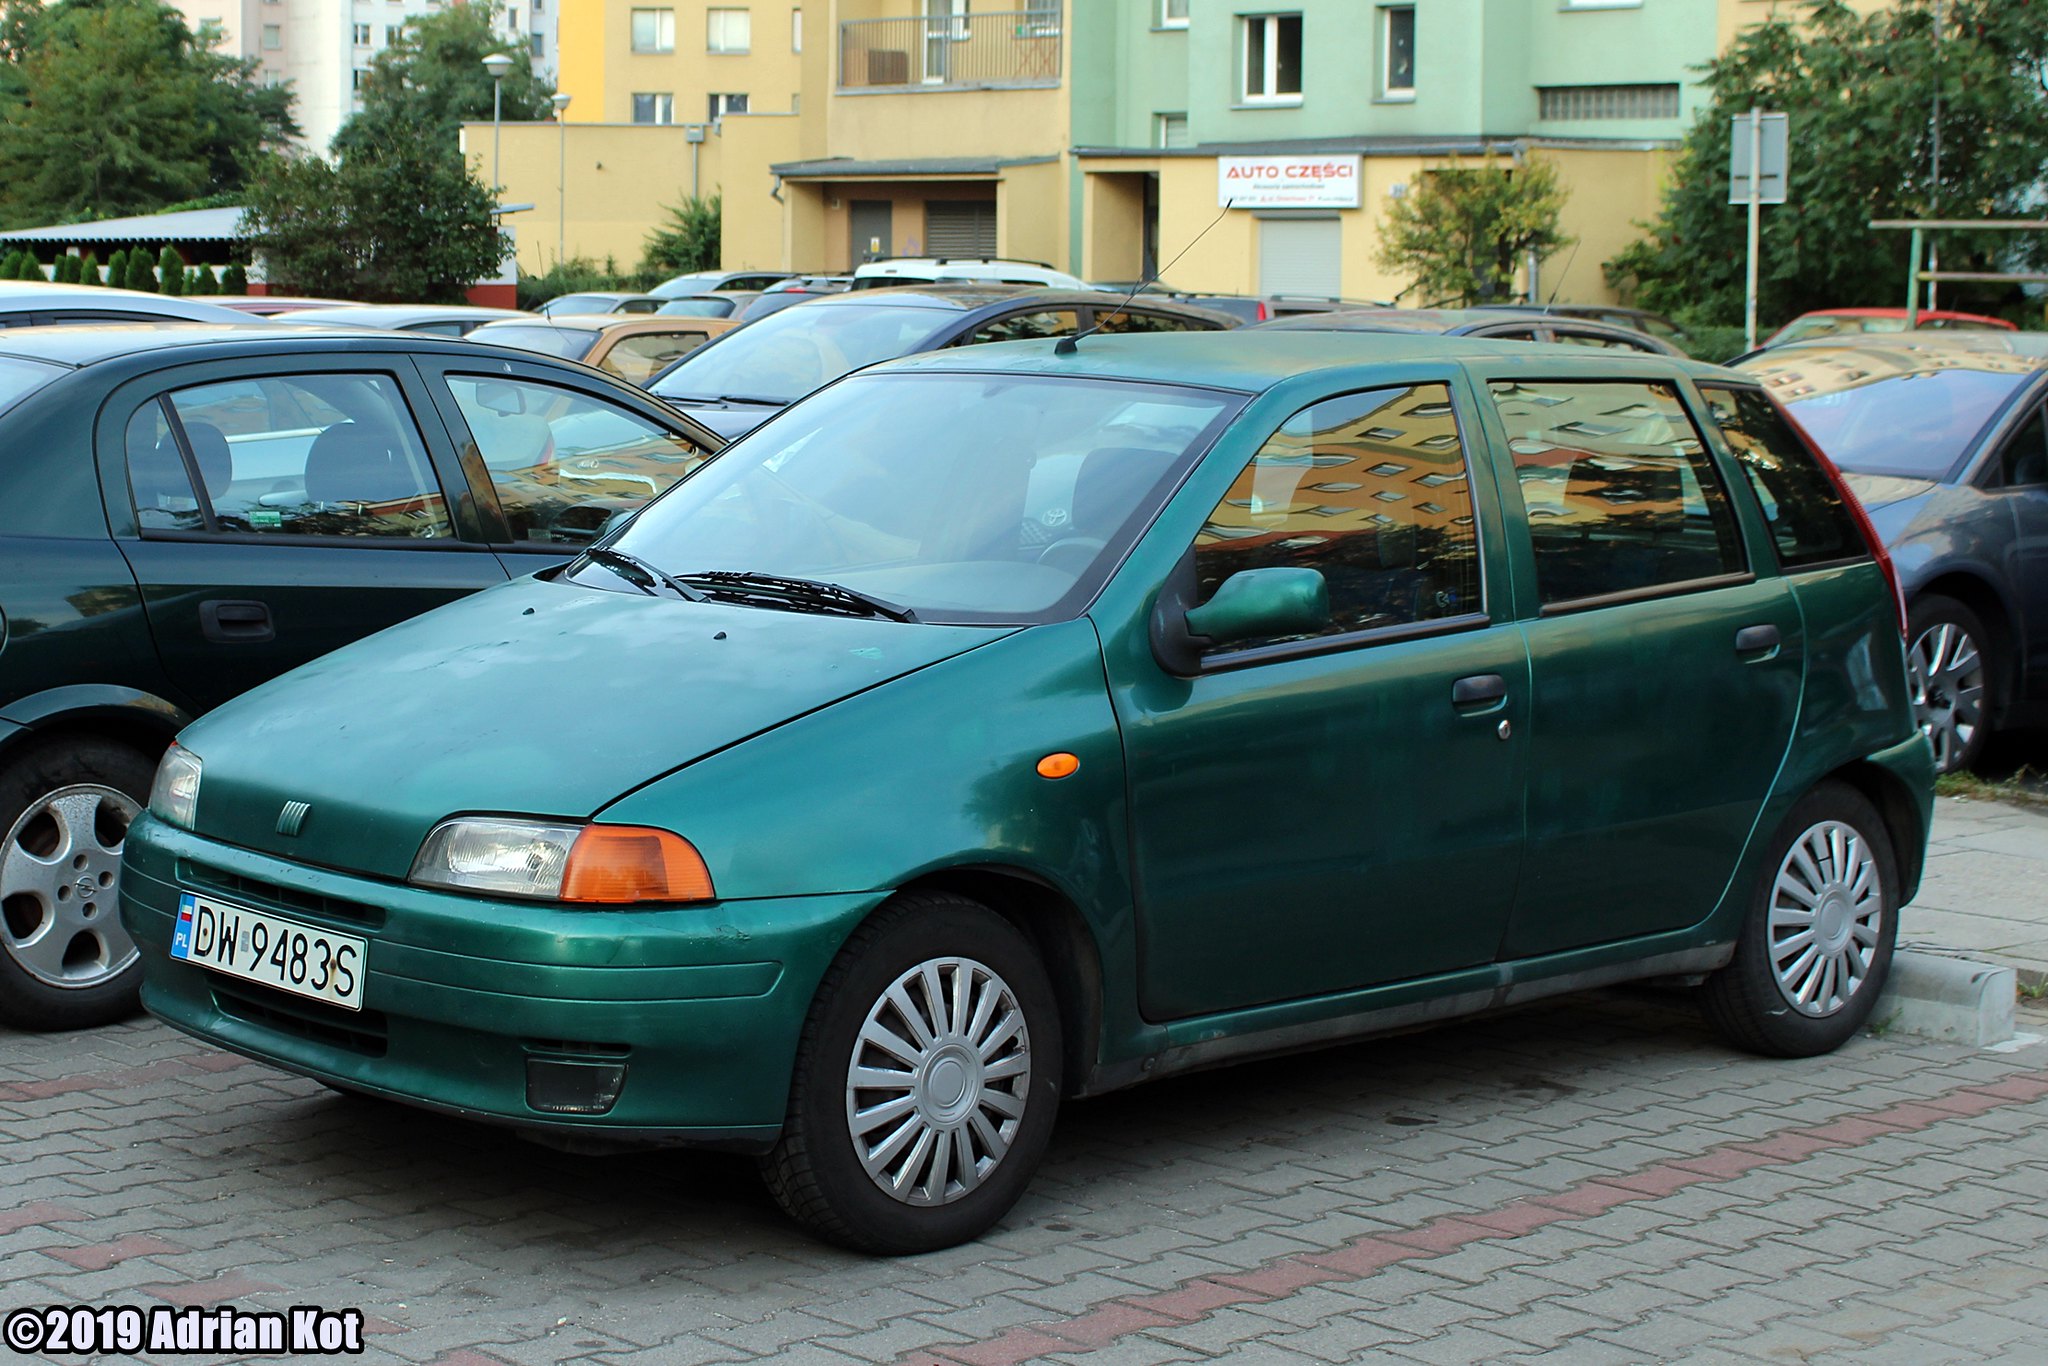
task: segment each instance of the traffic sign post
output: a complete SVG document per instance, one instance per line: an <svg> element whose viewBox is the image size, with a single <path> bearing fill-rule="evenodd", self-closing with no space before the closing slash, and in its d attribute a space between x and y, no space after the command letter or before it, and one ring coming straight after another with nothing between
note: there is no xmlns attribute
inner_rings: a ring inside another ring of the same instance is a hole
<svg viewBox="0 0 2048 1366"><path fill-rule="evenodd" d="M1747 204L1748 214L1745 319L1746 348L1755 349L1761 205L1787 202L1788 116L1781 113L1766 113L1754 107L1749 113L1732 117L1729 204Z"/></svg>

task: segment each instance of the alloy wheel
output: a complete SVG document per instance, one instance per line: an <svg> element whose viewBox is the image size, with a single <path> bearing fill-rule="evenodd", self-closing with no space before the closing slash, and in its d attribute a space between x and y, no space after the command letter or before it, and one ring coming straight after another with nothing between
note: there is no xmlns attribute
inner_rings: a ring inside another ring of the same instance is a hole
<svg viewBox="0 0 2048 1366"><path fill-rule="evenodd" d="M15 822L0 845L0 947L36 981L68 990L98 986L126 970L139 954L120 922L116 901L121 858L127 832L141 808L134 798L101 784L76 784L57 789L34 802Z"/></svg>
<svg viewBox="0 0 2048 1366"><path fill-rule="evenodd" d="M927 960L900 974L869 1010L857 1037L846 1080L846 1116L857 1159L876 1186L895 1199L914 1206L944 1205L963 1198L980 1187L1013 1146L1024 1114L1032 1072L1029 1030L1015 993L992 969L969 958L950 957Z"/></svg>
<svg viewBox="0 0 2048 1366"><path fill-rule="evenodd" d="M1908 673L1916 721L1933 746L1938 771L1946 773L1961 766L1982 721L1985 686L1985 664L1978 643L1960 626L1950 621L1936 621L1920 634L1908 653Z"/></svg>
<svg viewBox="0 0 2048 1366"><path fill-rule="evenodd" d="M1778 869L1767 912L1768 954L1774 981L1787 1002L1803 1015L1816 1018L1831 1015L1849 1003L1868 976L1878 949L1885 912L1881 874L1868 841L1852 826L1832 819L1814 824L1793 841Z"/></svg>

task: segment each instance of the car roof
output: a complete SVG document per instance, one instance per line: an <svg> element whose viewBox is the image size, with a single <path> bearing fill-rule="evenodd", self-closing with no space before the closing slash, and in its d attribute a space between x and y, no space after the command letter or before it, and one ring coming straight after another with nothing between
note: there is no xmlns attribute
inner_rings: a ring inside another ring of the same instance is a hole
<svg viewBox="0 0 2048 1366"><path fill-rule="evenodd" d="M0 313L12 313L41 308L88 308L100 311L180 314L197 321L225 322L234 311L204 300L122 289L32 281L0 281Z"/></svg>
<svg viewBox="0 0 2048 1366"><path fill-rule="evenodd" d="M1890 333L1856 333L1805 339L1759 349L1730 363L1742 372L1757 375L1798 370L1812 364L1847 366L1858 373L1840 377L1847 380L1958 369L2033 372L2048 368L2048 334L1997 330L1937 330ZM1792 381L1786 376L1765 382L1779 388Z"/></svg>
<svg viewBox="0 0 2048 1366"><path fill-rule="evenodd" d="M1518 368L1547 368L1553 377L1559 360L1566 360L1574 372L1630 371L1669 374L1672 366L1700 378L1738 379L1725 369L1681 358L1645 353L1622 353L1557 344L1433 334L1251 329L1213 332L1106 334L1085 337L1066 354L1058 349L1064 338L997 343L923 353L875 367L890 371L1001 371L1135 380L1260 392L1304 374L1422 361L1451 362L1475 361Z"/></svg>
<svg viewBox="0 0 2048 1366"><path fill-rule="evenodd" d="M1090 307L1114 312L1123 302L1123 297L1108 291L1062 287L975 282L945 283L854 291L822 295L812 300L805 307L857 307L870 304L950 310L964 313L988 306L1021 304L1048 307ZM1129 301L1130 308L1206 318L1233 327L1239 319L1166 297L1142 295Z"/></svg>
<svg viewBox="0 0 2048 1366"><path fill-rule="evenodd" d="M441 345L462 353L474 345L456 338L404 332L379 333L358 327L285 326L266 319L244 319L233 325L207 323L123 324L85 324L0 330L0 356L18 357L82 367L154 351L207 346L329 350L361 349L367 341L381 347L397 341L409 346Z"/></svg>
<svg viewBox="0 0 2048 1366"><path fill-rule="evenodd" d="M1538 324L1527 315L1506 310L1411 308L1358 308L1293 315L1259 324L1264 329L1294 331L1356 330L1380 330L1395 329L1426 333L1447 333L1462 326L1495 322L1534 326Z"/></svg>
<svg viewBox="0 0 2048 1366"><path fill-rule="evenodd" d="M573 291L555 297L545 302L554 303L562 299L577 298L589 298L619 300L630 300L656 298L661 297L640 291Z"/></svg>
<svg viewBox="0 0 2048 1366"><path fill-rule="evenodd" d="M528 318L534 316L519 311L472 305L349 305L340 307L297 310L289 319L292 324L317 326L325 324L367 327L399 327L407 323L440 320L463 320L479 318L492 321Z"/></svg>
<svg viewBox="0 0 2048 1366"><path fill-rule="evenodd" d="M515 327L587 332L591 334L702 330L703 324L731 324L733 319L683 314L612 314L571 314L559 316L523 315L495 320L469 334L473 340L494 328Z"/></svg>

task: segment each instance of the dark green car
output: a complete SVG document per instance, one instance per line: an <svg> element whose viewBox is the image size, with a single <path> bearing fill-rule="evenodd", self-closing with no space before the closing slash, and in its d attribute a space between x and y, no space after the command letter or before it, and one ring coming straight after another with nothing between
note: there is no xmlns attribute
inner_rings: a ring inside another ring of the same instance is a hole
<svg viewBox="0 0 2048 1366"><path fill-rule="evenodd" d="M655 399L586 368L452 340L256 323L245 326L19 328L0 332L0 1023L34 1030L92 1025L133 1012L141 972L114 903L125 832L145 800L158 757L186 721L249 687L419 612L551 563L591 543L612 518L649 500L722 443Z"/></svg>
<svg viewBox="0 0 2048 1366"><path fill-rule="evenodd" d="M1097 337L919 356L846 378L765 425L568 566L483 593L299 669L187 729L130 840L121 904L145 959L145 1005L178 1028L334 1085L585 1142L687 1143L756 1151L783 1206L823 1236L897 1253L971 1239L1003 1214L1031 1177L1063 1098L1630 978L1689 983L1734 1042L1768 1054L1812 1055L1848 1039L1870 1012L1923 861L1932 767L1908 700L1898 597L1883 556L1833 477L1746 378L1682 361L1463 339L1270 333Z"/></svg>

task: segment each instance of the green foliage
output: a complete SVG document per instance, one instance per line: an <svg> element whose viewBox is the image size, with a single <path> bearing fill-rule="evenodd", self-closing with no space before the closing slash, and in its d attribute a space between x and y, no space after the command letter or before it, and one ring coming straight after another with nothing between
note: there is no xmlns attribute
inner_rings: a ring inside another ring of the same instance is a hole
<svg viewBox="0 0 2048 1366"><path fill-rule="evenodd" d="M129 251L124 270L123 286L127 289L148 292L157 292L157 280L147 250L137 245Z"/></svg>
<svg viewBox="0 0 2048 1366"><path fill-rule="evenodd" d="M639 288L639 277L621 276L609 259L602 265L586 257L575 257L555 265L542 275L520 273L517 282L517 303L520 308L530 310L562 294L580 292Z"/></svg>
<svg viewBox="0 0 2048 1366"><path fill-rule="evenodd" d="M245 295L249 292L245 268L239 263L233 263L226 267L223 273L221 283L221 293L227 295Z"/></svg>
<svg viewBox="0 0 2048 1366"><path fill-rule="evenodd" d="M126 288L128 254L124 249L116 248L108 260L105 283L108 287L119 288Z"/></svg>
<svg viewBox="0 0 2048 1366"><path fill-rule="evenodd" d="M80 283L92 286L98 286L104 283L100 275L100 269L94 253L87 250L80 259L78 278Z"/></svg>
<svg viewBox="0 0 2048 1366"><path fill-rule="evenodd" d="M17 280L23 278L21 271L21 262L22 252L18 249L9 251L0 263L0 279Z"/></svg>
<svg viewBox="0 0 2048 1366"><path fill-rule="evenodd" d="M66 253L57 256L53 264L51 278L54 283L76 283L72 273L75 268L75 258Z"/></svg>
<svg viewBox="0 0 2048 1366"><path fill-rule="evenodd" d="M656 226L645 241L642 273L666 278L677 274L717 268L722 260L720 244L722 197L715 194L708 198L686 197L678 204L666 207L664 221Z"/></svg>
<svg viewBox="0 0 2048 1366"><path fill-rule="evenodd" d="M166 295L182 295L185 291L185 269L182 259L175 249L167 245L161 251L158 261L159 291Z"/></svg>
<svg viewBox="0 0 2048 1366"><path fill-rule="evenodd" d="M1754 106L1789 114L1792 145L1788 204L1762 209L1759 317L1770 325L1814 308L1903 304L1906 284L1908 234L1867 228L1872 219L2035 216L2028 206L2048 171L2048 105L2040 77L2048 57L2048 16L2039 0L1942 0L1943 34L1936 44L1933 0L1903 0L1864 18L1837 0L1815 0L1808 14L1751 27L1706 71L1711 99L1677 156L1660 215L1641 240L1605 264L1608 281L1651 309L1739 323L1744 305L1747 210L1726 203L1731 117ZM2020 235L1957 232L1938 236L1943 270L1997 270L2028 243ZM1951 286L1943 290L1944 305L1970 308L2011 296L2010 286ZM1933 185L1932 102L1941 93L1941 182Z"/></svg>
<svg viewBox="0 0 2048 1366"><path fill-rule="evenodd" d="M1391 201L1378 260L1383 267L1412 274L1414 302L1429 306L1466 306L1507 301L1515 297L1514 278L1532 250L1541 261L1573 241L1558 226L1565 198L1553 164L1532 157L1519 166L1503 165L1490 155L1478 166L1467 166L1454 157L1448 167L1420 174L1405 198Z"/></svg>
<svg viewBox="0 0 2048 1366"><path fill-rule="evenodd" d="M221 292L219 280L210 266L202 265L192 271L188 279L186 294L191 295L213 296Z"/></svg>
<svg viewBox="0 0 2048 1366"><path fill-rule="evenodd" d="M171 203L239 187L266 146L281 146L297 130L291 119L289 88L264 88L254 80L256 61L228 58L194 35L178 11L156 0L62 0L47 6L16 0L0 18L0 155L0 227L149 213Z"/></svg>
<svg viewBox="0 0 2048 1366"><path fill-rule="evenodd" d="M468 285L496 274L508 244L495 221L494 196L428 128L392 129L390 138L351 140L332 164L312 158L276 161L251 183L244 222L250 246L263 254L270 283L282 292L337 296L365 301L460 302Z"/></svg>
<svg viewBox="0 0 2048 1366"><path fill-rule="evenodd" d="M450 159L458 158L456 135L462 121L489 121L493 112L493 82L481 59L500 51L514 60L502 83L502 120L537 121L552 117L552 86L533 72L527 47L507 40L494 24L504 8L491 0L459 0L438 11L406 20L399 38L377 54L362 85L363 108L337 133L331 148L339 155L400 136L423 136Z"/></svg>

